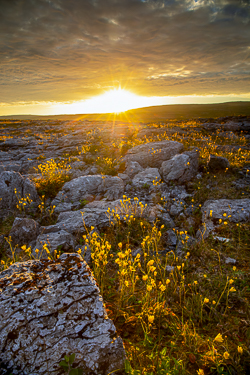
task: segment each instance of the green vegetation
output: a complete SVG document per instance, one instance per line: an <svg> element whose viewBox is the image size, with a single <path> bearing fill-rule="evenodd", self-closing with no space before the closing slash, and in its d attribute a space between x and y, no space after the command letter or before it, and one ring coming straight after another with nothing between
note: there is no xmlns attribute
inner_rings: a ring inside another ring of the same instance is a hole
<svg viewBox="0 0 250 375"><path fill-rule="evenodd" d="M106 211L111 223L100 235L91 226L78 240L81 245L90 245L92 261L91 267L101 291L109 317L113 320L119 334L124 341L127 355L125 370L128 375L179 375L184 374L213 375L217 374L232 375L244 375L250 372L249 350L250 336L250 290L249 263L250 223L239 223L221 222L214 235L192 245L187 244L189 237L194 236L202 223L201 207L207 199L225 199L250 198L250 187L236 188L236 181L243 176L238 174L244 170L245 176L249 173L250 153L246 138L239 134L233 138L221 137L219 133L211 134L199 127L199 119L180 123L173 122L148 124L145 129L163 129L173 130L141 137L137 133L112 140L109 155L107 146L103 143L98 129L87 133L86 144L76 150L75 155L81 155L88 164L97 164L103 174L115 175L125 167L120 164L120 158L130 147L154 141L171 140L182 142L186 151L196 146L200 148L200 167L201 177L187 184L187 191L191 196L185 200L193 209L192 217L193 223L189 224L186 217L175 219L176 226L173 230L182 246L182 255L167 250L167 228L158 221L152 224L145 219L142 214L146 207L136 198L123 197L122 213ZM69 178L70 167L68 159L60 161L52 160L37 166L43 177L35 180L38 191L42 199L38 214L43 218L42 225L55 223L54 207L45 207L45 199L54 197ZM227 157L231 165L229 169L213 174L207 168L207 162L210 154ZM3 270L15 261L23 261L30 258L30 250L22 246L22 250L17 256L12 248L12 259L2 255L1 266ZM65 357L60 364L69 375L80 374L81 370L72 368L74 354ZM11 217L1 222L0 234L7 235L15 218ZM155 200L167 208L174 200L159 196ZM45 250L51 259L56 259L61 254L47 247ZM226 257L237 258L237 266L225 262ZM26 201L22 200L18 204L23 214ZM87 200L81 200L81 209L85 206ZM154 181L154 186L160 185L161 181ZM142 186L148 191L149 184ZM227 240L218 240L217 235ZM241 146L234 149L229 146Z"/></svg>
<svg viewBox="0 0 250 375"><path fill-rule="evenodd" d="M43 177L33 179L35 183L39 195L45 195L46 197L53 198L55 197L65 183L71 179L69 175L70 165L64 160L56 162L53 158L45 163L38 165L37 173L39 170Z"/></svg>

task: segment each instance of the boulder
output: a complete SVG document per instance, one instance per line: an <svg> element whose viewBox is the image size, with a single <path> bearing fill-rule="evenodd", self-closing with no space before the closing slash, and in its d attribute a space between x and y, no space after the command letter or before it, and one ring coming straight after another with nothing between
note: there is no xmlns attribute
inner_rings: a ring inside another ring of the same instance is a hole
<svg viewBox="0 0 250 375"><path fill-rule="evenodd" d="M33 247L38 236L40 231L40 226L35 220L26 218L20 218L16 217L14 221L13 225L9 234L10 237L11 235L11 240L12 246L17 246L17 244L19 248L24 245L30 246Z"/></svg>
<svg viewBox="0 0 250 375"><path fill-rule="evenodd" d="M113 200L117 199L121 197L124 191L124 185L123 181L119 177L96 175L89 175L87 176L82 176L65 183L61 191L57 195L51 204L56 206L55 211L56 212L71 211L69 210L80 208L81 202L89 196L89 194L94 195L100 195L104 196L109 200Z"/></svg>
<svg viewBox="0 0 250 375"><path fill-rule="evenodd" d="M148 188L153 186L153 181L160 181L161 177L157 168L146 168L146 169L139 173L135 175L132 181L132 185L136 188L140 188L138 189L144 188Z"/></svg>
<svg viewBox="0 0 250 375"><path fill-rule="evenodd" d="M21 163L12 163L6 162L8 163L1 163L0 168L0 172L7 171L11 171L20 172L22 167Z"/></svg>
<svg viewBox="0 0 250 375"><path fill-rule="evenodd" d="M171 228L175 227L175 224L173 220L168 213L163 213L161 217L161 220L163 223L167 228Z"/></svg>
<svg viewBox="0 0 250 375"><path fill-rule="evenodd" d="M175 233L176 232L171 229L170 229L166 232L167 234L167 241L168 245L172 246L176 246L177 244L177 237Z"/></svg>
<svg viewBox="0 0 250 375"><path fill-rule="evenodd" d="M202 221L203 225L201 229L198 231L197 236L199 239L208 237L209 233L214 230L215 227L220 224L220 219L222 222L231 222L235 223L244 222L250 222L250 199L220 199L218 200L209 200L205 202L202 208Z"/></svg>
<svg viewBox="0 0 250 375"><path fill-rule="evenodd" d="M0 274L0 360L4 369L15 374L34 375L61 375L63 371L59 364L66 355L75 354L74 368L82 368L85 375L106 375L124 367L125 353L122 340L117 334L113 322L108 318L99 290L88 266L79 254L70 254L64 253L57 261L45 260L35 260L14 264Z"/></svg>
<svg viewBox="0 0 250 375"><path fill-rule="evenodd" d="M40 259L40 255L46 258L47 256L46 251L42 249L44 245L47 244L47 246L52 256L54 251L55 250L59 250L57 249L64 251L74 250L75 244L74 238L71 234L66 231L62 229L63 230L53 231L55 232L51 231L49 233L48 229L46 234L44 232L37 237L36 242L32 251L33 255L37 257L37 255L35 251L37 248L39 251L39 257Z"/></svg>
<svg viewBox="0 0 250 375"><path fill-rule="evenodd" d="M223 157L216 156L214 155L210 155L209 158L208 163L208 167L211 172L213 172L221 170L225 170L225 169L230 167L230 164L227 158Z"/></svg>
<svg viewBox="0 0 250 375"><path fill-rule="evenodd" d="M124 173L128 175L131 179L137 174L143 171L143 169L139 163L135 161L128 161L126 165L126 169Z"/></svg>
<svg viewBox="0 0 250 375"><path fill-rule="evenodd" d="M21 198L25 198L29 197L31 199L34 206L38 205L40 200L35 187L33 183L27 178L23 178L20 173L12 171L5 171L0 173L0 210L11 210L15 209L18 201L18 197ZM17 193L15 195L15 188Z"/></svg>
<svg viewBox="0 0 250 375"><path fill-rule="evenodd" d="M116 200L112 202L104 201L95 201L87 204L83 209L75 211L71 211L61 212L58 217L57 224L53 225L42 228L44 234L56 232L64 230L72 234L78 234L86 232L86 228L90 228L92 225L96 228L100 228L109 226L110 222L109 215L108 217L107 212L108 208L113 209L116 213L120 213L120 200Z"/></svg>
<svg viewBox="0 0 250 375"><path fill-rule="evenodd" d="M158 204L151 207L149 206L147 214L147 218L150 223L152 223L156 221L156 219L160 219L162 218L163 210L164 210L162 206L159 204Z"/></svg>
<svg viewBox="0 0 250 375"><path fill-rule="evenodd" d="M189 181L197 175L198 169L198 164L199 152L195 151L189 151L175 156L169 160L163 162L160 171L164 182L169 183L170 181L174 181L178 183L184 183Z"/></svg>
<svg viewBox="0 0 250 375"><path fill-rule="evenodd" d="M179 202L175 202L175 204L172 204L170 208L170 215L173 216L178 216L182 211L183 213L184 208L182 204Z"/></svg>
<svg viewBox="0 0 250 375"><path fill-rule="evenodd" d="M179 153L183 150L183 146L181 143L174 141L161 141L159 142L152 142L136 146L129 150L127 154L124 158L124 161L135 161L139 163L143 168L151 167L152 168L161 168L162 162L171 159L175 155Z"/></svg>

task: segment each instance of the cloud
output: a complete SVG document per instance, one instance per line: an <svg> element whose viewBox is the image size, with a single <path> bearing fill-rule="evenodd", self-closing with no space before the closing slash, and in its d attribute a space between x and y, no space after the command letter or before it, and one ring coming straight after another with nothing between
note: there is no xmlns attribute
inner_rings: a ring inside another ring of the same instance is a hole
<svg viewBox="0 0 250 375"><path fill-rule="evenodd" d="M245 0L123 0L119 1L113 0L0 0L0 84L3 89L0 94L0 102L38 100L43 101L54 100L58 101L87 99L119 84L139 94L146 95L176 95L244 93L249 92L250 68L250 16L249 1Z"/></svg>

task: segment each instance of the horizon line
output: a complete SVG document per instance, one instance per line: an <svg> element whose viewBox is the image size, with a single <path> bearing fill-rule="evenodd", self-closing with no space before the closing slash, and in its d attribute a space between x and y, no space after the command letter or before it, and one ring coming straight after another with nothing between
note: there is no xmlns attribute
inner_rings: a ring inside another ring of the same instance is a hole
<svg viewBox="0 0 250 375"><path fill-rule="evenodd" d="M83 113L79 113L71 114L73 113L55 114L28 114L30 113L24 114L2 115L0 115L0 119L3 118L17 116L23 116L44 117L48 117L65 116L69 116L100 115L116 115L125 114L126 112L135 111L139 109L144 109L149 108L160 107L181 106L205 106L218 105L225 104L240 103L244 103L249 102L250 104L250 100L242 100L236 101L238 100L234 101L219 102L211 103L194 103L186 104L188 103L182 104L183 103L167 104L162 104L135 108L126 110L127 111L113 112L103 112Z"/></svg>

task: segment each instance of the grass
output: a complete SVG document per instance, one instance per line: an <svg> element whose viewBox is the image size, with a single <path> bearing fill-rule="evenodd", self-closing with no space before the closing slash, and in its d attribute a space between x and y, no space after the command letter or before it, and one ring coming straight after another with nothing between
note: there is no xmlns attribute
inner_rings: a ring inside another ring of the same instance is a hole
<svg viewBox="0 0 250 375"><path fill-rule="evenodd" d="M248 367L247 355L250 330L246 320L249 316L249 299L250 295L248 270L250 229L250 224L239 225L233 224L228 227L220 229L220 235L232 237L230 243L220 243L210 238L186 252L184 259L178 259L175 254L169 253L164 257L160 256L160 251L164 246L163 236L164 228L157 228L157 225L146 227L139 217L126 224L116 222L112 237L110 231L99 238L95 235L90 240L92 251L93 271L102 291L109 315L114 321L118 331L124 340L130 365L128 366L130 374L160 374L165 365L170 374L194 374L198 372L207 374L216 369L218 374L223 367L227 369L229 375L235 368L238 374L245 374ZM226 264L222 260L225 255L240 259L240 268ZM133 257L133 246L142 237L141 247L141 255ZM100 252L100 244L105 239L108 245L108 251ZM104 264L100 264L99 258L104 259L105 254L105 273L100 276L96 270L104 269ZM166 271L166 265L174 266L174 271L169 274ZM137 228L136 235L131 236L131 224ZM117 246L117 238L121 241Z"/></svg>
<svg viewBox="0 0 250 375"><path fill-rule="evenodd" d="M240 178L239 171L245 171L250 162L250 152L246 139L240 134L235 138L226 138L217 133L212 134L200 129L200 124L197 119L176 124L176 122L148 124L148 128L166 128L171 130L156 136L139 138L136 132L128 137L112 140L110 147L102 142L100 130L86 132L86 142L83 147L76 149L75 155L82 155L91 163L95 162L104 174L117 175L121 158L126 150L136 145L161 140L175 140L183 143L186 151L195 146L200 148L200 178L192 181L186 188L191 197L185 199L185 205L193 207L193 223L191 227L186 217L175 219L175 231L179 240L183 242L183 255L180 259L173 250L166 253L167 243L167 229L158 221L151 225L142 215L146 207L136 198L123 197L122 212L107 211L111 224L99 234L92 228L87 228L84 234L78 240L80 245L89 244L92 252L92 270L102 293L108 315L115 323L118 333L123 339L127 354L126 373L132 375L194 374L203 375L221 374L228 375L243 375L250 372L250 325L250 290L249 263L250 223L231 223L218 225L215 235L230 240L224 243L211 235L206 239L187 246L188 237L194 236L201 224L201 207L207 199L229 199L250 198L250 187L236 188L235 182ZM54 207L45 208L45 200L56 195L64 183L70 179L69 170L69 161L52 160L37 167L43 176L35 181L42 200L39 214L43 220L42 225L48 225L55 222ZM232 165L228 170L212 173L206 168L209 154L227 157ZM168 210L176 200L158 196L158 201ZM1 233L6 235L10 229L14 219L10 218L1 224ZM29 258L29 252L25 248L13 259L20 262ZM2 269L7 268L13 260L5 256L1 259ZM236 265L225 263L228 257L238 260ZM47 251L53 259L60 255L51 249ZM234 146L240 146L240 150L232 151ZM82 207L88 202L82 200Z"/></svg>
<svg viewBox="0 0 250 375"><path fill-rule="evenodd" d="M42 176L34 179L37 191L40 196L44 195L47 198L54 198L60 190L65 183L71 179L69 175L70 165L64 160L57 162L53 159L52 159L42 164L38 165L37 173L40 172Z"/></svg>

